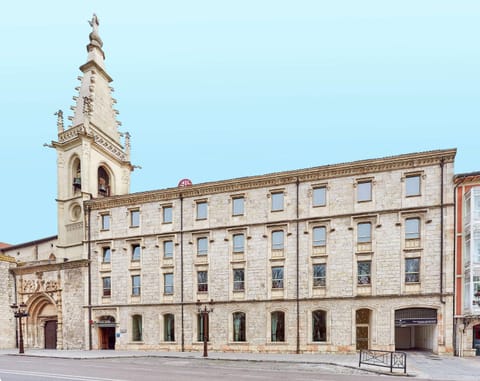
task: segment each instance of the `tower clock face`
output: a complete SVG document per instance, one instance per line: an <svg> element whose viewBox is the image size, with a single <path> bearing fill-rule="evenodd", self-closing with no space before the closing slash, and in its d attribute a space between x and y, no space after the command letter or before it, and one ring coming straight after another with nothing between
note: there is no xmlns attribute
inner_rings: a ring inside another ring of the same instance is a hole
<svg viewBox="0 0 480 381"><path fill-rule="evenodd" d="M74 204L71 208L71 218L73 221L77 221L80 219L81 215L81 206L78 204Z"/></svg>

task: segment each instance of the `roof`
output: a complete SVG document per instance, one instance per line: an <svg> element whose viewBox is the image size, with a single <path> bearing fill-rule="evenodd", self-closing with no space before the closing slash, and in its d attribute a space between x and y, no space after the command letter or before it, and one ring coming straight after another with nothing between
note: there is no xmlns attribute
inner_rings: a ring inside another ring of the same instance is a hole
<svg viewBox="0 0 480 381"><path fill-rule="evenodd" d="M8 251L36 245L53 240L55 240L59 237L56 235L52 236L38 239L33 241L12 245L4 244L7 246L3 247L0 244L0 251L5 252L3 251Z"/></svg>

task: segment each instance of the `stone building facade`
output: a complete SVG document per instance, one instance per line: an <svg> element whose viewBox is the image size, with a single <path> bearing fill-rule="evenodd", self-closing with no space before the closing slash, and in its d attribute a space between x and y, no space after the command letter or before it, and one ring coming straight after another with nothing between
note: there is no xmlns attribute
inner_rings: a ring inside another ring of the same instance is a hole
<svg viewBox="0 0 480 381"><path fill-rule="evenodd" d="M26 302L30 316L25 323L26 347L114 349L200 350L206 336L211 349L222 351L287 352L349 352L364 348L392 350L418 348L444 354L453 352L453 231L454 227L453 178L454 149L423 152L194 185L186 179L174 188L130 194L129 187L131 170L129 133L119 133L109 76L105 70L103 44L98 32L98 19L94 14L86 64L82 65L71 125L65 127L62 112L58 110L57 139L50 145L57 151L58 195L58 236L2 251L16 262L0 262L2 268L8 267L13 290L10 300Z"/></svg>

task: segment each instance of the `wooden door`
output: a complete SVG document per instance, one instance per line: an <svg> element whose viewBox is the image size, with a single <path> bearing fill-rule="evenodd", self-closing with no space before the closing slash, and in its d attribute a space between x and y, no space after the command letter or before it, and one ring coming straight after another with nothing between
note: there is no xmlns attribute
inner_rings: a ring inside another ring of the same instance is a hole
<svg viewBox="0 0 480 381"><path fill-rule="evenodd" d="M45 347L45 349L56 349L57 347L57 321L55 320L45 321L44 331Z"/></svg>

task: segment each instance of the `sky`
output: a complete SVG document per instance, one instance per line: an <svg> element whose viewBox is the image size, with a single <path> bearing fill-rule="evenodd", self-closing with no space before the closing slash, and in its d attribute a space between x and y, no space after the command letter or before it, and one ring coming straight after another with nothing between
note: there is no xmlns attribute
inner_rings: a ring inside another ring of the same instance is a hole
<svg viewBox="0 0 480 381"><path fill-rule="evenodd" d="M2 4L2 19L0 23L0 125L1 203L0 242L18 244L57 234L56 207L56 152L42 145L57 139L55 110L61 109L70 116L80 66L86 62L90 19L95 11L100 23L99 32L104 44L106 70L113 79L121 129L131 134L132 164L143 167L132 172L131 191L135 192L173 187L184 177L197 183L444 148L457 148L455 173L479 171L480 113L480 0L334 0L179 0L93 1L27 0Z"/></svg>

